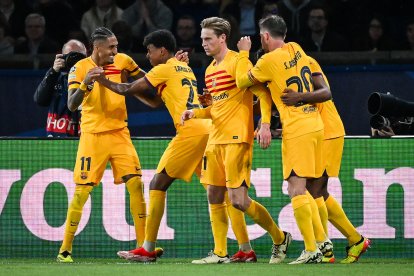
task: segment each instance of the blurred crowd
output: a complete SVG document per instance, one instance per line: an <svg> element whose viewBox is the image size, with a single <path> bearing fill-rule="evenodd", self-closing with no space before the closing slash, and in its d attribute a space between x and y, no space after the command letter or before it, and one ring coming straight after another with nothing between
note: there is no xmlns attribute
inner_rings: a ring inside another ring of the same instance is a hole
<svg viewBox="0 0 414 276"><path fill-rule="evenodd" d="M142 53L146 51L142 45L143 37L148 33L157 29L169 29L177 36L178 48L191 52L202 52L199 24L204 17L216 16L226 18L232 25L232 32L229 47L237 50L235 44L241 36L250 35L254 43L253 50L258 50L260 43L257 21L270 14L278 14L284 18L288 26L288 34L286 40L300 43L305 51L369 51L414 50L414 1L404 0L337 0L333 1L323 0L165 0L23 0L0 0L0 55L19 54L35 55L48 53L55 54L60 52L64 43L70 39L77 39L88 45L88 37L97 26L109 27L117 36L119 43L119 51L127 53Z"/></svg>

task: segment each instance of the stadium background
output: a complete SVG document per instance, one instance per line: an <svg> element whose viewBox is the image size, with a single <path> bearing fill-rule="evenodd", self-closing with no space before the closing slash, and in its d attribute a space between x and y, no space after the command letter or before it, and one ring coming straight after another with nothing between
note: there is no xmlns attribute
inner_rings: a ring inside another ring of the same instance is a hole
<svg viewBox="0 0 414 276"><path fill-rule="evenodd" d="M0 233L0 258L23 258L29 255L38 258L54 258L60 243L68 202L73 193L72 172L78 140L42 139L1 139L0 144ZM330 190L341 202L350 219L361 232L373 240L373 249L366 254L366 258L414 258L414 206L412 200L414 193L414 169L413 158L414 138L375 139L363 138L347 138L340 177L330 183ZM124 185L114 185L109 167L100 186L93 191L90 202L86 204L73 252L77 258L115 258L115 252L135 247L134 235L127 194ZM194 176L191 183L178 182L169 190L167 200L167 211L162 223L159 235L159 245L165 248L167 258L203 257L213 246L205 190ZM268 208L273 217L283 229L292 232L295 240L289 252L290 257L298 255L303 246L297 227L292 216L286 183L282 182L280 155L280 140L276 139L269 150L262 150L255 146L253 164L251 197L256 198ZM140 156L144 170L144 179L147 188L160 156L170 139L134 139L134 143ZM248 220L250 238L259 257L268 259L272 240ZM345 254L346 241L340 233L330 228L330 236L334 242L336 256L342 258ZM236 252L237 244L230 232L229 253Z"/></svg>
<svg viewBox="0 0 414 276"><path fill-rule="evenodd" d="M369 119L370 115L367 109L367 102L369 95L373 92L390 92L396 96L409 101L414 101L413 91L414 83L414 52L389 52L368 53L364 52L342 53L317 53L313 55L323 64L322 68L326 74L331 86L334 101L343 121L347 135L370 135ZM2 93L0 95L0 109L5 116L0 116L0 136L17 136L44 137L47 112L47 108L37 106L33 101L34 90L43 77L46 70L4 69L0 67L0 85ZM127 102L129 126L132 136L146 137L157 136L173 136L175 132L170 116L164 107L153 110L131 97L127 97ZM190 64L195 72L198 82L199 92L204 86L204 69L211 59L198 54L192 54ZM23 61L28 61L27 57L13 57L13 59L3 57L4 62L12 63L9 67L15 66L19 67L24 65L12 62ZM143 54L133 56L137 63L147 69L151 68ZM50 55L45 55L40 66L53 63ZM0 56L0 66L3 59ZM349 64L343 64L347 59Z"/></svg>

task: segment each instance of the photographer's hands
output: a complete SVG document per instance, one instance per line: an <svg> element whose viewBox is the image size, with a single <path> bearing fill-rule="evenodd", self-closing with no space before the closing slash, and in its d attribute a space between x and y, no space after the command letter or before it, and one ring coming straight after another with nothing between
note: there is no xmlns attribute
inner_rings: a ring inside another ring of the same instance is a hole
<svg viewBox="0 0 414 276"><path fill-rule="evenodd" d="M61 69L65 67L65 60L63 58L63 54L57 54L55 58L53 66L53 70L56 72L60 72Z"/></svg>

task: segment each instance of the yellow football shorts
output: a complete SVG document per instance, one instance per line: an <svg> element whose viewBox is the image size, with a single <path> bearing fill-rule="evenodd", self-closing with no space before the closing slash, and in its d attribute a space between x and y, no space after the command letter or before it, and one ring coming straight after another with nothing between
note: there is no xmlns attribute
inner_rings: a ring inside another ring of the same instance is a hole
<svg viewBox="0 0 414 276"><path fill-rule="evenodd" d="M338 177L340 169L344 143L344 136L343 136L331 139L327 139L323 141L323 162L325 169L326 167L326 172L329 177Z"/></svg>
<svg viewBox="0 0 414 276"><path fill-rule="evenodd" d="M301 136L286 140L287 139L282 139L282 154L283 174L283 178L286 179L294 172L297 176L307 178L318 178L323 174L324 170L322 158L323 136L324 132L321 129L320 131L309 133Z"/></svg>
<svg viewBox="0 0 414 276"><path fill-rule="evenodd" d="M247 143L238 143L236 144L209 144L206 149L202 164L202 169L200 181L204 184L219 186L225 186L229 188L237 188L241 186L244 181L249 188L250 186L251 165L252 159L252 146Z"/></svg>
<svg viewBox="0 0 414 276"><path fill-rule="evenodd" d="M210 135L206 134L188 137L181 137L178 135L173 138L164 152L159 162L157 169L157 173L161 173L165 169L166 172L170 177L183 180L189 182L194 172L200 177L201 162L207 143L209 136Z"/></svg>
<svg viewBox="0 0 414 276"><path fill-rule="evenodd" d="M131 174L135 174L142 175L140 162L136 151L131 141L129 131L126 127L122 129L100 133L81 133L74 171L74 182L77 184L85 184L92 183L98 185L109 161L111 165L114 177L114 183L119 184L123 182L122 177Z"/></svg>

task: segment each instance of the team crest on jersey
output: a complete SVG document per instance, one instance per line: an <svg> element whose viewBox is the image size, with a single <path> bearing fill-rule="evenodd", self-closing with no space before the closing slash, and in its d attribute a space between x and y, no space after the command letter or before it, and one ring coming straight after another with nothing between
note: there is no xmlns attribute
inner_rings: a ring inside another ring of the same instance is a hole
<svg viewBox="0 0 414 276"><path fill-rule="evenodd" d="M213 78L212 81L212 88L215 88L216 86L216 78Z"/></svg>
<svg viewBox="0 0 414 276"><path fill-rule="evenodd" d="M81 172L81 176L80 176L82 180L83 178L83 180L87 179L88 175L87 176L87 172Z"/></svg>

